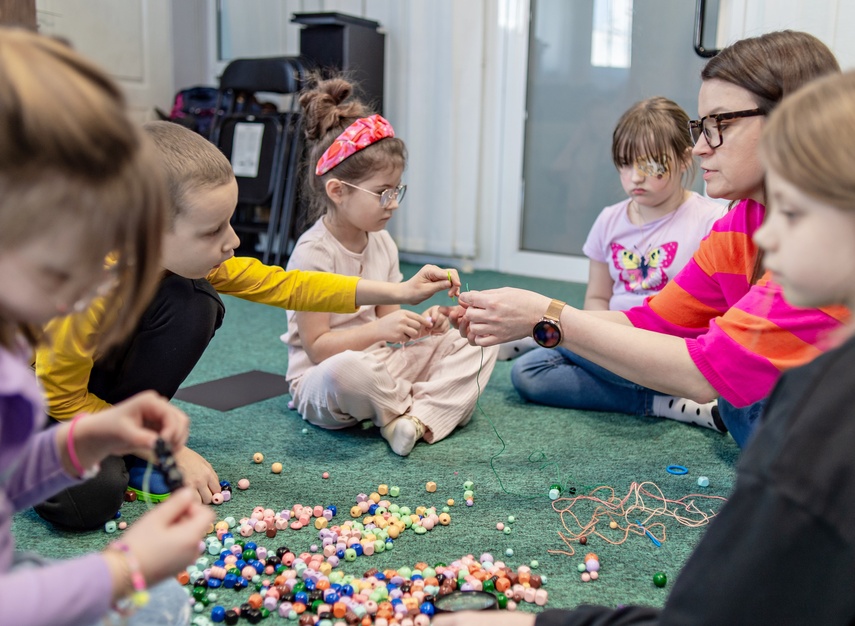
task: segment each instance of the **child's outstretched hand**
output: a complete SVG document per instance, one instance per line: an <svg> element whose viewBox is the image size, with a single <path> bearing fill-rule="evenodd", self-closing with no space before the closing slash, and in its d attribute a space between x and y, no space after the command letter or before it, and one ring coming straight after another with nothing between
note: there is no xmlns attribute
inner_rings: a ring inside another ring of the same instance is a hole
<svg viewBox="0 0 855 626"><path fill-rule="evenodd" d="M126 544L138 561L141 572L149 587L180 572L199 556L199 543L215 518L213 511L200 503L195 491L183 488L172 493L169 498L144 515L123 532L121 540ZM114 549L103 552L114 575L114 589L120 596L128 592L128 577L126 564L121 561L125 556Z"/></svg>
<svg viewBox="0 0 855 626"><path fill-rule="evenodd" d="M447 290L449 297L456 297L460 292L461 283L457 270L453 269L444 269L429 264L421 268L417 274L407 281L400 284L404 291L400 300L401 303L417 304L443 290Z"/></svg>
<svg viewBox="0 0 855 626"><path fill-rule="evenodd" d="M85 468L92 467L107 456L122 456L128 454L135 454L143 458L150 458L156 439L160 436L175 453L185 445L189 432L189 420L185 413L154 392L146 391L103 411L80 418L75 425L73 446L81 466ZM57 445L68 469L67 436L71 424L62 424L57 429Z"/></svg>
<svg viewBox="0 0 855 626"><path fill-rule="evenodd" d="M430 323L426 329L424 334L442 334L449 330L451 326L449 319L449 312L451 307L435 305L424 312L423 317Z"/></svg>
<svg viewBox="0 0 855 626"><path fill-rule="evenodd" d="M431 323L423 316L415 312L403 309L399 309L380 318L372 323L377 324L378 339L391 343L405 343L418 337L430 331Z"/></svg>

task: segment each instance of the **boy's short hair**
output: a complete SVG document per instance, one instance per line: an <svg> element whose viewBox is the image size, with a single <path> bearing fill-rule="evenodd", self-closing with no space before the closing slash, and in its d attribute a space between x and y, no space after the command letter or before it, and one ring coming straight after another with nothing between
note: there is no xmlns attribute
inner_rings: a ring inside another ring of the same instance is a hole
<svg viewBox="0 0 855 626"><path fill-rule="evenodd" d="M167 121L152 121L144 124L143 129L155 145L167 183L172 211L170 216L172 220L185 209L188 194L199 189L211 189L228 183L235 179L230 162L216 146L200 135L178 124Z"/></svg>

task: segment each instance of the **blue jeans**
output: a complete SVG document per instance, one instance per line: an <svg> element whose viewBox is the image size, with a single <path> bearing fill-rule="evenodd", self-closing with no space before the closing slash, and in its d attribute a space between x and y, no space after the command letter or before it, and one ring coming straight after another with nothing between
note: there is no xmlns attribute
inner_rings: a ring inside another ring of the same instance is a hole
<svg viewBox="0 0 855 626"><path fill-rule="evenodd" d="M511 373L512 384L523 399L535 403L558 407L624 413L651 417L654 397L667 395L632 382L566 349L560 347L555 349L538 348L523 355L514 363ZM740 447L744 446L753 431L766 400L739 409L719 398L719 411L725 424Z"/></svg>

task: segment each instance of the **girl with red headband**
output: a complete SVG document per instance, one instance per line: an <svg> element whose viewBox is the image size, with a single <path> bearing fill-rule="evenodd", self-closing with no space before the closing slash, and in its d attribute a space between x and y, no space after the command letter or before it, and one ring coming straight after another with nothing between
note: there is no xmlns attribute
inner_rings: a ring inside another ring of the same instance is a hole
<svg viewBox="0 0 855 626"><path fill-rule="evenodd" d="M439 441L470 419L480 387L486 385L495 363L497 348L479 350L451 330L447 307L433 306L420 315L396 305L363 306L355 313L289 312L287 332L281 338L289 347L288 379L294 406L305 420L323 428L340 429L368 420L376 424L394 452L406 457L421 438L430 443ZM391 282L401 281L397 248L385 227L403 199L407 187L400 181L406 162L406 148L384 117L371 114L361 102L349 99L354 87L345 79L324 80L301 96L310 151L307 185L314 225L300 237L289 259L288 269L327 271Z"/></svg>

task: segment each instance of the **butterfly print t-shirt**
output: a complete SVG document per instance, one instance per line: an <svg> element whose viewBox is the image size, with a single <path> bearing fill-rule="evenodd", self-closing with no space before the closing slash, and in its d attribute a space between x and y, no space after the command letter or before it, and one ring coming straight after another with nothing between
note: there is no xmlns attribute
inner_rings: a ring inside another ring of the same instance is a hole
<svg viewBox="0 0 855 626"><path fill-rule="evenodd" d="M583 249L588 258L608 265L613 284L610 310L626 310L642 303L645 298L660 291L690 259L702 240L709 232L714 222L726 213L726 206L692 192L688 199L674 212L644 225L633 224L628 217L629 199L603 209L591 229Z"/></svg>

